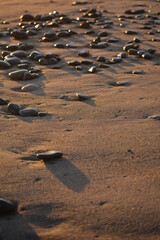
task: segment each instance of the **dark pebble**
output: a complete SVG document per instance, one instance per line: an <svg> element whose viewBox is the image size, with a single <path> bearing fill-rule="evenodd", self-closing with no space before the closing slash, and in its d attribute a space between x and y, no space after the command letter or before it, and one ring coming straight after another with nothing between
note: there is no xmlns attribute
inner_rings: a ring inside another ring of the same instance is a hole
<svg viewBox="0 0 160 240"><path fill-rule="evenodd" d="M55 151L47 151L45 152L36 154L37 158L39 159L43 159L44 161L47 160L45 161L52 160L57 158L61 158L63 154L61 153L63 152Z"/></svg>
<svg viewBox="0 0 160 240"><path fill-rule="evenodd" d="M38 113L37 109L29 108L25 108L27 109L23 109L19 111L19 115L23 116L24 117L29 117L38 116Z"/></svg>
<svg viewBox="0 0 160 240"><path fill-rule="evenodd" d="M27 36L26 32L19 30L13 30L11 33L11 37L12 35L15 39L19 40L23 40L28 38L28 34Z"/></svg>
<svg viewBox="0 0 160 240"><path fill-rule="evenodd" d="M26 22L34 20L34 17L30 14L25 14L21 16L20 17L20 21Z"/></svg>
<svg viewBox="0 0 160 240"><path fill-rule="evenodd" d="M6 61L0 60L0 68L1 70L10 68L11 66L11 64L10 63Z"/></svg>
<svg viewBox="0 0 160 240"><path fill-rule="evenodd" d="M9 103L8 105L8 109L11 113L15 115L19 115L20 109L21 111L21 106L19 104Z"/></svg>
<svg viewBox="0 0 160 240"><path fill-rule="evenodd" d="M1 98L0 99L0 105L7 105L9 103L7 101Z"/></svg>

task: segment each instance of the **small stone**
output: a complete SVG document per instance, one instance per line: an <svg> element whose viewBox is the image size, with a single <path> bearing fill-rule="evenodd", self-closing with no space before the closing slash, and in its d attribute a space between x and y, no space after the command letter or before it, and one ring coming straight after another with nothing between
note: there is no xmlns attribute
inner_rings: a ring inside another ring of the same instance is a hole
<svg viewBox="0 0 160 240"><path fill-rule="evenodd" d="M137 34L137 32L133 30L127 30L126 29L125 34L132 35Z"/></svg>
<svg viewBox="0 0 160 240"><path fill-rule="evenodd" d="M65 44L60 43L56 43L55 45L54 43L54 47L57 48L65 48Z"/></svg>
<svg viewBox="0 0 160 240"><path fill-rule="evenodd" d="M149 119L160 120L160 115L153 115L148 117Z"/></svg>
<svg viewBox="0 0 160 240"><path fill-rule="evenodd" d="M80 93L76 93L77 100L80 101L84 101L89 99L90 97L86 95Z"/></svg>
<svg viewBox="0 0 160 240"><path fill-rule="evenodd" d="M9 55L8 54L5 58L5 62L6 60L10 65L15 66L13 65L18 65L20 63L21 59L20 58Z"/></svg>
<svg viewBox="0 0 160 240"><path fill-rule="evenodd" d="M123 47L123 51L127 51L132 48L132 49L136 49L140 46L138 45L134 45L133 43L129 43L131 44L128 44Z"/></svg>
<svg viewBox="0 0 160 240"><path fill-rule="evenodd" d="M92 66L88 71L90 73L96 73L97 69L96 70L96 66Z"/></svg>
<svg viewBox="0 0 160 240"><path fill-rule="evenodd" d="M122 52L118 54L117 57L126 58L127 58L127 53L126 52Z"/></svg>
<svg viewBox="0 0 160 240"><path fill-rule="evenodd" d="M11 212L18 210L17 209L17 203L15 202L10 201L0 198L0 213L1 215L10 213Z"/></svg>
<svg viewBox="0 0 160 240"><path fill-rule="evenodd" d="M18 51L15 51L10 54L11 56L15 56L19 58L24 58L28 55L27 54L25 51L21 50L16 50Z"/></svg>
<svg viewBox="0 0 160 240"><path fill-rule="evenodd" d="M83 60L82 59L81 64L85 65L89 65L93 64L93 62L88 60Z"/></svg>
<svg viewBox="0 0 160 240"><path fill-rule="evenodd" d="M25 14L21 16L20 17L20 21L26 22L34 20L34 17L30 14Z"/></svg>
<svg viewBox="0 0 160 240"><path fill-rule="evenodd" d="M128 82L121 81L117 81L116 84L116 86L124 86L128 85Z"/></svg>
<svg viewBox="0 0 160 240"><path fill-rule="evenodd" d="M0 60L0 68L1 70L10 68L11 66L11 64L10 63L6 61Z"/></svg>
<svg viewBox="0 0 160 240"><path fill-rule="evenodd" d="M20 109L21 111L21 106L19 104L9 103L8 105L8 109L11 113L15 115L19 115Z"/></svg>
<svg viewBox="0 0 160 240"><path fill-rule="evenodd" d="M28 35L26 34L27 33L21 30L13 30L11 33L11 37L12 35L15 39L20 40L27 39L28 37Z"/></svg>
<svg viewBox="0 0 160 240"><path fill-rule="evenodd" d="M106 58L102 56L98 56L100 57L97 57L97 61L100 62L105 62L106 60Z"/></svg>
<svg viewBox="0 0 160 240"><path fill-rule="evenodd" d="M48 115L48 112L38 112L38 116L40 117L44 117L44 116Z"/></svg>
<svg viewBox="0 0 160 240"><path fill-rule="evenodd" d="M75 60L71 61L70 62L69 60L68 65L73 66L79 66L80 64L80 62Z"/></svg>
<svg viewBox="0 0 160 240"><path fill-rule="evenodd" d="M76 66L76 68L75 66L76 70L81 71L83 70L83 67L81 66Z"/></svg>
<svg viewBox="0 0 160 240"><path fill-rule="evenodd" d="M24 69L20 69L22 70L17 70L9 73L9 78L13 80L23 80L24 76L24 74L28 72L28 70Z"/></svg>
<svg viewBox="0 0 160 240"><path fill-rule="evenodd" d="M112 60L113 63L118 63L122 62L122 58L120 57L113 57Z"/></svg>
<svg viewBox="0 0 160 240"><path fill-rule="evenodd" d="M44 152L36 154L37 158L40 159L45 160L43 161L47 160L46 161L55 159L60 158L61 158L63 154L61 153L63 152L55 151L48 151Z"/></svg>
<svg viewBox="0 0 160 240"><path fill-rule="evenodd" d="M23 109L19 111L19 115L23 116L24 117L31 117L39 115L38 114L38 113L37 109L29 108L25 108L27 109Z"/></svg>
<svg viewBox="0 0 160 240"><path fill-rule="evenodd" d="M0 105L7 105L9 103L7 101L1 98L0 99Z"/></svg>
<svg viewBox="0 0 160 240"><path fill-rule="evenodd" d="M82 22L84 23L80 23L80 27L84 29L89 29L91 27L89 23L87 22Z"/></svg>
<svg viewBox="0 0 160 240"><path fill-rule="evenodd" d="M152 55L148 52L146 52L142 54L142 58L149 60L152 59Z"/></svg>
<svg viewBox="0 0 160 240"><path fill-rule="evenodd" d="M24 64L18 64L17 67L21 69L28 69L28 64L26 63L22 63Z"/></svg>
<svg viewBox="0 0 160 240"><path fill-rule="evenodd" d="M133 42L138 43L142 42L141 41L139 38L135 38L134 37Z"/></svg>
<svg viewBox="0 0 160 240"><path fill-rule="evenodd" d="M140 70L134 70L133 69L132 74L142 74L144 72Z"/></svg>
<svg viewBox="0 0 160 240"><path fill-rule="evenodd" d="M34 84L28 84L24 86L21 88L21 91L25 92L29 92L38 90L40 87L38 85Z"/></svg>
<svg viewBox="0 0 160 240"><path fill-rule="evenodd" d="M137 55L138 50L136 49L130 49L127 51L129 55Z"/></svg>
<svg viewBox="0 0 160 240"><path fill-rule="evenodd" d="M106 64L101 63L100 65L99 63L99 67L102 68L108 68L110 67Z"/></svg>
<svg viewBox="0 0 160 240"><path fill-rule="evenodd" d="M82 57L86 57L89 56L89 51L87 50L82 50L77 54Z"/></svg>
<svg viewBox="0 0 160 240"><path fill-rule="evenodd" d="M98 37L104 37L108 36L108 33L104 31L102 33L101 31L98 35Z"/></svg>
<svg viewBox="0 0 160 240"><path fill-rule="evenodd" d="M112 37L108 39L107 42L110 43L115 43L119 41L117 38Z"/></svg>

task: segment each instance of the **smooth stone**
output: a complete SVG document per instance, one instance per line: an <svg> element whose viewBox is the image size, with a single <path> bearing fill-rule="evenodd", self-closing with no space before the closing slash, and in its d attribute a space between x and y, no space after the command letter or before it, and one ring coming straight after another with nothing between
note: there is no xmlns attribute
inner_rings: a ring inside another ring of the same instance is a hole
<svg viewBox="0 0 160 240"><path fill-rule="evenodd" d="M21 88L21 91L25 92L29 92L38 90L40 87L38 85L34 84L28 84L24 86Z"/></svg>
<svg viewBox="0 0 160 240"><path fill-rule="evenodd" d="M24 58L28 55L27 54L25 51L21 50L16 50L18 51L15 51L10 54L11 56L15 56L19 58Z"/></svg>
<svg viewBox="0 0 160 240"><path fill-rule="evenodd" d="M1 98L0 99L0 105L7 105L9 103L7 101Z"/></svg>
<svg viewBox="0 0 160 240"><path fill-rule="evenodd" d="M11 113L15 115L19 115L20 109L21 111L21 106L19 104L9 103L8 105L8 109Z"/></svg>
<svg viewBox="0 0 160 240"><path fill-rule="evenodd" d="M69 60L68 65L72 66L76 66L80 65L80 62L75 60L76 61L72 60L74 61L70 61Z"/></svg>
<svg viewBox="0 0 160 240"><path fill-rule="evenodd" d="M140 46L138 45L134 45L133 43L129 43L131 44L128 44L123 47L123 51L128 51L130 49L136 49Z"/></svg>
<svg viewBox="0 0 160 240"><path fill-rule="evenodd" d="M20 21L26 22L34 20L34 17L30 14L25 14L20 16Z"/></svg>
<svg viewBox="0 0 160 240"><path fill-rule="evenodd" d="M71 44L70 43L66 44L66 47L69 48L76 48L78 47L74 44Z"/></svg>
<svg viewBox="0 0 160 240"><path fill-rule="evenodd" d="M86 95L80 93L76 93L76 97L78 101L84 101L89 99L90 97Z"/></svg>
<svg viewBox="0 0 160 240"><path fill-rule="evenodd" d="M82 59L81 64L85 65L89 65L93 64L93 62L88 60L83 60Z"/></svg>
<svg viewBox="0 0 160 240"><path fill-rule="evenodd" d="M147 117L150 119L160 120L160 115L153 115L151 116Z"/></svg>
<svg viewBox="0 0 160 240"><path fill-rule="evenodd" d="M27 80L31 80L39 77L39 74L35 73L33 73L25 72L22 80L25 80L23 81Z"/></svg>
<svg viewBox="0 0 160 240"><path fill-rule="evenodd" d="M122 52L118 54L117 57L126 58L127 58L127 53L126 52Z"/></svg>
<svg viewBox="0 0 160 240"><path fill-rule="evenodd" d="M115 43L119 41L117 38L112 37L108 39L107 42L110 43Z"/></svg>
<svg viewBox="0 0 160 240"><path fill-rule="evenodd" d="M2 54L3 59L4 58L8 55L10 55L10 52L8 51L3 51Z"/></svg>
<svg viewBox="0 0 160 240"><path fill-rule="evenodd" d="M38 114L38 110L37 109L29 108L25 108L27 109L23 109L19 111L19 115L24 117L28 117L37 116Z"/></svg>
<svg viewBox="0 0 160 240"><path fill-rule="evenodd" d="M83 67L81 66L76 66L76 68L75 66L76 70L81 71L83 70Z"/></svg>
<svg viewBox="0 0 160 240"><path fill-rule="evenodd" d="M21 69L28 69L28 64L26 63L22 63L24 64L18 64L17 67Z"/></svg>
<svg viewBox="0 0 160 240"><path fill-rule="evenodd" d="M11 64L10 63L6 61L0 60L0 68L1 70L10 68L11 66Z"/></svg>
<svg viewBox="0 0 160 240"><path fill-rule="evenodd" d="M139 9L135 10L127 10L126 9L125 14L141 14L145 13L145 10L143 9Z"/></svg>
<svg viewBox="0 0 160 240"><path fill-rule="evenodd" d="M113 57L112 60L113 63L118 63L122 62L122 58L120 57Z"/></svg>
<svg viewBox="0 0 160 240"><path fill-rule="evenodd" d="M39 68L33 67L31 67L29 71L29 73L39 73L43 71Z"/></svg>
<svg viewBox="0 0 160 240"><path fill-rule="evenodd" d="M142 55L147 51L145 50L139 50L137 53L137 55L141 56L142 58Z"/></svg>
<svg viewBox="0 0 160 240"><path fill-rule="evenodd" d="M98 45L98 48L105 48L109 45L108 44L107 42L100 42L96 45Z"/></svg>
<svg viewBox="0 0 160 240"><path fill-rule="evenodd" d="M129 55L137 55L138 50L136 49L130 49L127 51Z"/></svg>
<svg viewBox="0 0 160 240"><path fill-rule="evenodd" d="M57 48L65 48L65 44L60 43L56 43L55 45L54 43L54 47Z"/></svg>
<svg viewBox="0 0 160 240"><path fill-rule="evenodd" d="M27 39L28 38L28 34L27 36L26 32L19 30L13 30L11 33L11 37L12 35L15 39L20 40Z"/></svg>
<svg viewBox="0 0 160 240"><path fill-rule="evenodd" d="M104 37L108 36L108 33L104 31L102 33L101 31L98 35L98 37Z"/></svg>
<svg viewBox="0 0 160 240"><path fill-rule="evenodd" d="M37 158L39 159L43 159L44 161L47 160L45 161L50 160L51 160L59 158L61 158L63 154L61 153L63 152L55 151L47 151L45 152L44 152L36 154Z"/></svg>
<svg viewBox="0 0 160 240"><path fill-rule="evenodd" d="M21 59L20 58L9 55L8 54L5 58L5 62L6 60L10 65L15 66L13 65L18 65L20 63Z"/></svg>
<svg viewBox="0 0 160 240"><path fill-rule="evenodd" d="M142 54L142 58L149 60L152 59L152 55L148 52L146 52Z"/></svg>
<svg viewBox="0 0 160 240"><path fill-rule="evenodd" d="M133 69L132 74L142 74L144 72L140 70L134 70Z"/></svg>
<svg viewBox="0 0 160 240"><path fill-rule="evenodd" d="M0 214L8 214L9 213L17 210L17 203L15 202L10 201L0 198Z"/></svg>
<svg viewBox="0 0 160 240"><path fill-rule="evenodd" d="M116 84L116 86L127 86L128 84L128 82L121 81L117 81Z"/></svg>
<svg viewBox="0 0 160 240"><path fill-rule="evenodd" d="M139 38L135 38L134 37L133 42L138 43L142 42L141 41Z"/></svg>
<svg viewBox="0 0 160 240"><path fill-rule="evenodd" d="M137 32L133 30L127 30L126 29L125 34L132 35L137 34Z"/></svg>
<svg viewBox="0 0 160 240"><path fill-rule="evenodd" d="M29 72L27 71L29 70L23 69L19 70L17 70L9 73L9 78L13 80L23 80L24 78L24 74Z"/></svg>
<svg viewBox="0 0 160 240"><path fill-rule="evenodd" d="M89 56L89 51L87 50L82 50L77 54L82 57L86 57Z"/></svg>
<svg viewBox="0 0 160 240"><path fill-rule="evenodd" d="M6 46L6 49L10 51L16 51L18 49L18 45L16 44L10 44Z"/></svg>
<svg viewBox="0 0 160 240"><path fill-rule="evenodd" d="M100 65L99 63L99 67L102 68L108 68L110 67L106 64L101 63Z"/></svg>
<svg viewBox="0 0 160 240"><path fill-rule="evenodd" d="M91 28L90 24L87 22L82 22L84 23L80 23L80 27L84 29L88 29Z"/></svg>
<svg viewBox="0 0 160 240"><path fill-rule="evenodd" d="M29 58L35 60L37 56L38 57L39 55L39 57L43 57L43 53L42 53L38 51L32 51L29 56Z"/></svg>
<svg viewBox="0 0 160 240"><path fill-rule="evenodd" d="M96 66L91 66L93 67L89 68L88 72L91 73L96 73L97 69L96 70Z"/></svg>
<svg viewBox="0 0 160 240"><path fill-rule="evenodd" d="M44 116L48 115L48 112L38 112L38 116L40 117L44 117Z"/></svg>

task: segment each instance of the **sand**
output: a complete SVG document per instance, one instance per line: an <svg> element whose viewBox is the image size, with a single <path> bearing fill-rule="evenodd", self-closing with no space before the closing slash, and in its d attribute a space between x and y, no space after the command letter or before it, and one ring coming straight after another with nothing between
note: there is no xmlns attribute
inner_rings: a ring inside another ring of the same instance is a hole
<svg viewBox="0 0 160 240"><path fill-rule="evenodd" d="M52 2L39 0L6 0L0 1L0 15L2 19L11 22L6 26L16 26L20 15L26 10L33 15L50 12L56 10L71 17L80 16L79 8L97 6L97 10L107 9L106 16L115 23L111 29L106 29L110 36L119 38L119 42L110 44L106 49L89 49L91 61L93 57L102 55L109 59L122 51L122 47L135 36L123 34L125 30L132 29L138 32L136 36L143 40L140 44L141 48L151 48L156 49L153 59L149 61L131 56L119 64L115 64L94 74L78 72L64 62L75 59L82 60L77 54L82 49L87 49L86 44L94 38L83 34L84 30L77 28L74 24L63 26L78 31L79 35L60 41L67 43L73 43L80 47L73 49L59 49L53 48L53 43L40 43L41 33L22 42L33 43L35 49L45 52L58 53L63 59L61 65L62 69L51 69L47 66L35 65L43 70L43 75L35 80L22 82L10 80L6 74L12 70L0 70L0 96L9 101L50 113L44 117L22 117L13 115L8 112L6 106L0 106L0 197L10 200L18 200L18 213L0 217L0 240L27 240L31 239L48 240L71 240L84 239L116 240L139 239L156 240L160 239L160 158L160 126L158 120L148 119L148 115L160 115L159 102L159 61L158 42L151 42L150 39L160 37L145 34L150 30L139 29L145 20L137 20L137 24L128 19L128 26L122 28L116 25L118 21L116 16L128 9L136 9L135 5L140 1L112 1L108 0L98 1L90 1L90 4L82 6L71 6L72 1L57 0ZM54 150L63 152L64 158L49 162L35 160L35 153L46 150ZM91 96L91 100L85 101L68 101L57 98L61 95L75 96L76 91ZM21 92L17 89L29 83L41 85L41 89L34 92ZM157 1L146 0L144 8L156 14L160 5ZM112 87L108 84L112 81L124 81L129 82L130 86ZM0 38L0 42L18 43L19 41L12 38ZM129 74L128 72L138 69L142 70L144 74ZM99 26L96 26L97 32L102 31Z"/></svg>

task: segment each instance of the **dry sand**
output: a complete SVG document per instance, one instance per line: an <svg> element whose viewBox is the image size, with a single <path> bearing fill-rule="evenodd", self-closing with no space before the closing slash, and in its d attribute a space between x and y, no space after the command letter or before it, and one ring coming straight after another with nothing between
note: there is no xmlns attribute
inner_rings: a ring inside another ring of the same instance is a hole
<svg viewBox="0 0 160 240"><path fill-rule="evenodd" d="M159 103L159 71L158 42L151 42L150 39L157 36L146 35L149 30L140 29L144 20L133 23L130 19L127 26L123 28L116 26L118 14L124 13L126 9L137 9L132 6L139 3L139 1L116 0L90 1L92 4L81 6L71 6L71 0L57 0L52 2L39 0L0 0L0 15L2 19L10 22L9 26L16 26L20 15L26 10L33 15L50 12L56 10L71 17L80 16L78 8L97 6L97 9L107 9L106 15L114 22L114 27L105 30L113 36L119 38L119 42L109 44L108 48L100 50L90 49L90 59L102 55L109 59L120 52L125 44L135 36L123 34L126 29L133 29L139 32L136 36L142 39L141 48L152 48L157 50L153 60L149 61L131 56L119 64L115 64L94 74L81 73L76 71L62 61L62 69L53 70L48 67L35 65L43 70L43 75L31 82L43 86L42 90L26 94L15 90L29 82L9 81L7 74L10 70L0 72L0 94L4 99L30 107L34 107L41 111L46 111L50 113L48 116L40 118L22 117L11 115L4 106L0 106L0 197L10 200L15 200L19 202L18 213L0 217L0 240L27 240L31 239L52 240L96 239L105 240L148 239L156 240L160 239L160 163L159 155L160 143L160 129L159 121L146 118L151 115L160 114ZM61 41L75 43L80 48L74 49L59 49L53 48L53 43L44 43L38 42L43 33L22 42L34 43L35 49L45 52L58 53L65 61L74 59L81 60L82 58L77 56L78 51L85 48L86 44L94 38L83 34L84 30L75 27L75 23L64 27L70 28L80 34ZM35 161L33 157L37 151L58 150L64 152L64 158L50 163ZM92 96L92 100L84 102L68 101L56 98L61 95L75 96L76 91ZM157 14L160 4L156 1L147 0L142 2L147 5L145 9ZM111 81L128 81L131 86L111 87L107 84ZM144 70L144 74L140 75L126 73L136 69ZM20 42L11 38L1 38L0 42ZM96 26L97 32L102 31Z"/></svg>

